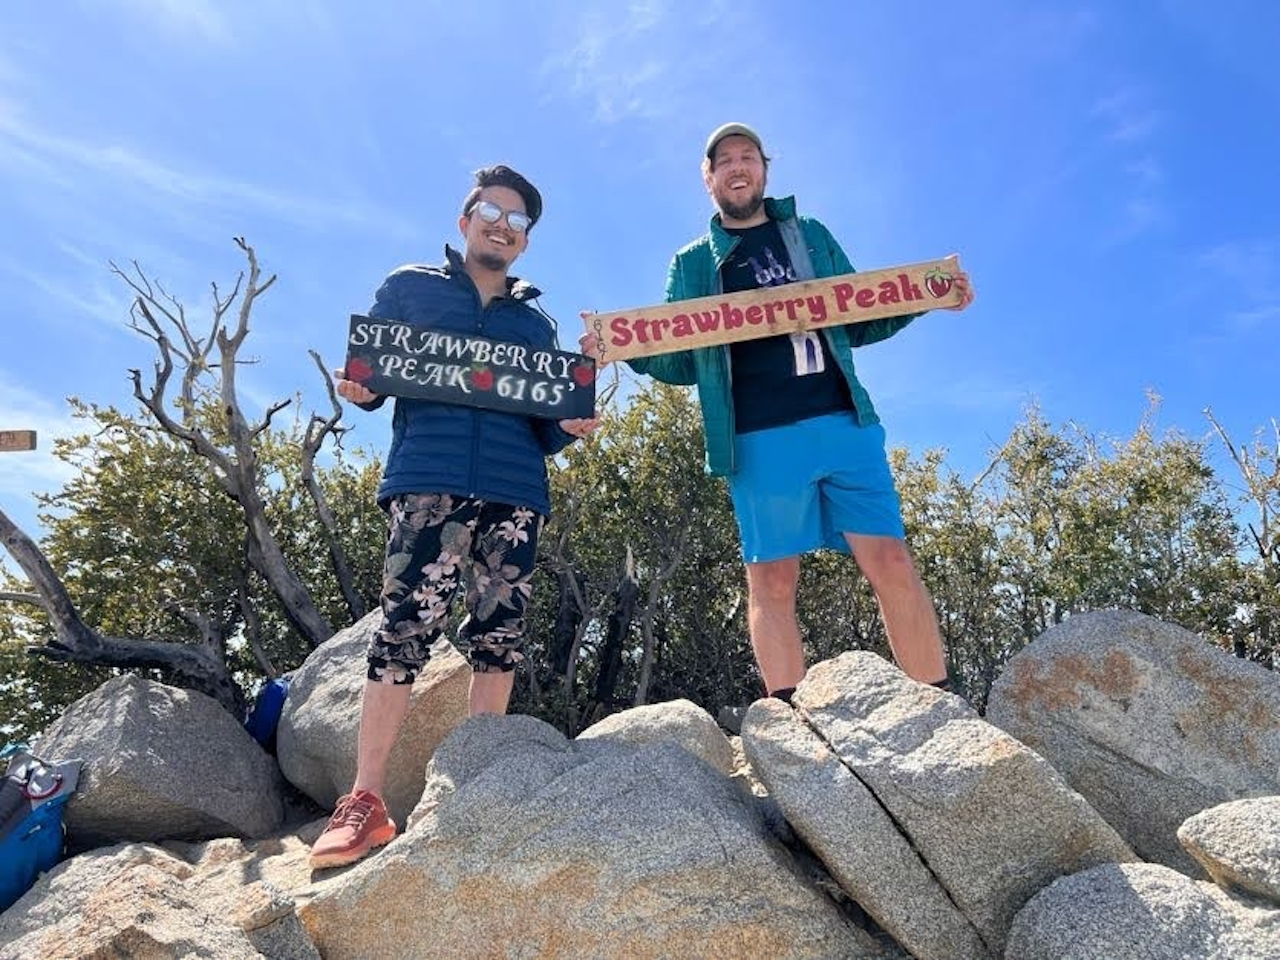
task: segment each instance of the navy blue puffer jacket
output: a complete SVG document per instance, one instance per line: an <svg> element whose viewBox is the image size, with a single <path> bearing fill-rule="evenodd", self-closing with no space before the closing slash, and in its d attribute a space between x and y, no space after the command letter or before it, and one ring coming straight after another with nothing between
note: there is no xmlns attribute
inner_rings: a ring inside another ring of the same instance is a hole
<svg viewBox="0 0 1280 960"><path fill-rule="evenodd" d="M548 516L550 505L545 457L556 453L574 440L552 420L400 397L394 405L392 439L377 500L384 506L392 496L404 493L446 493L527 507ZM447 246L444 266L405 265L391 273L380 288L368 316L523 345L533 349L558 349L554 330L548 318L525 302L541 293L531 285L509 278L507 296L495 298L485 308L458 252ZM365 407L375 409L385 397Z"/></svg>

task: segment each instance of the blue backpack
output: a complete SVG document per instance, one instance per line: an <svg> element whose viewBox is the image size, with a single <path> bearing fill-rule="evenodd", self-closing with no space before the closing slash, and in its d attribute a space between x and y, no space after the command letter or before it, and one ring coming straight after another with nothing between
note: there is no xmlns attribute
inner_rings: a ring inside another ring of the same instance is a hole
<svg viewBox="0 0 1280 960"><path fill-rule="evenodd" d="M286 675L276 678L270 678L263 684L247 717L244 726L253 738L270 754L274 755L276 743L276 731L290 684L290 675Z"/></svg>
<svg viewBox="0 0 1280 960"><path fill-rule="evenodd" d="M62 856L64 835L63 816L65 804L74 792L83 760L75 760L58 763L47 762L31 753L25 745L11 744L0 753L0 759L9 758L8 769L0 783L0 912L12 905L33 885L39 874L55 866Z"/></svg>

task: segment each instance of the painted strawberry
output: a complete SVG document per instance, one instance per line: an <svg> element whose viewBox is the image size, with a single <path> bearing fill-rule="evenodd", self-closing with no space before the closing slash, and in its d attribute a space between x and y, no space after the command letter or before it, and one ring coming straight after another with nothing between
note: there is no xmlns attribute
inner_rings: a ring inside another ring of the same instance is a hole
<svg viewBox="0 0 1280 960"><path fill-rule="evenodd" d="M477 390L486 391L492 389L494 382L494 375L492 370L485 366L477 366L472 368L471 377L471 383Z"/></svg>
<svg viewBox="0 0 1280 960"><path fill-rule="evenodd" d="M925 286L934 298L941 299L951 290L953 283L953 276L939 268L934 268L925 274Z"/></svg>
<svg viewBox="0 0 1280 960"><path fill-rule="evenodd" d="M578 364L571 368L571 373L574 380L579 386L585 387L593 382L595 378L595 370L593 365L586 363Z"/></svg>
<svg viewBox="0 0 1280 960"><path fill-rule="evenodd" d="M346 378L356 382L363 382L373 377L374 371L370 364L363 358L359 357L353 357L347 361L345 369Z"/></svg>

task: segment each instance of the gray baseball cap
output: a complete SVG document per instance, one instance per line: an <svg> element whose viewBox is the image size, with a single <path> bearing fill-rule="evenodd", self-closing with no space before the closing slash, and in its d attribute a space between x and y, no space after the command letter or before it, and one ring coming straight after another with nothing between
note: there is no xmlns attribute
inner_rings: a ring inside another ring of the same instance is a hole
<svg viewBox="0 0 1280 960"><path fill-rule="evenodd" d="M709 159L713 158L717 144L726 137L735 135L747 137L763 152L761 137L750 127L744 124L736 122L731 122L721 126L712 132L706 143L705 155Z"/></svg>

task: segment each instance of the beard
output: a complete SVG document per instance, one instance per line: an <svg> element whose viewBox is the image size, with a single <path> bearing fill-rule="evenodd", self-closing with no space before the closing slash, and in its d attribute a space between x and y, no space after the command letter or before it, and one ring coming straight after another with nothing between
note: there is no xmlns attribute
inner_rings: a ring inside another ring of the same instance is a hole
<svg viewBox="0 0 1280 960"><path fill-rule="evenodd" d="M490 271L505 271L509 265L506 259L497 254L485 251L476 253L474 257L476 263L483 268Z"/></svg>
<svg viewBox="0 0 1280 960"><path fill-rule="evenodd" d="M723 218L737 221L748 220L755 216L761 208L763 201L764 188L763 185L745 200L741 203L736 203L724 195L716 195L715 200Z"/></svg>

